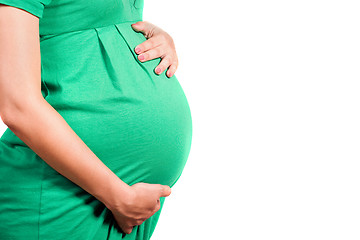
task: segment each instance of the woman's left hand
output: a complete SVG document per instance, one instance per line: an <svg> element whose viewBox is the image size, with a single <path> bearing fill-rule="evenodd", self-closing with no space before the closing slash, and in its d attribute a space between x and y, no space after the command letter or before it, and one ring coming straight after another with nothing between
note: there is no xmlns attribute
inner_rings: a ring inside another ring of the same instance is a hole
<svg viewBox="0 0 360 240"><path fill-rule="evenodd" d="M146 21L140 21L131 25L133 29L137 32L142 32L147 39L147 40L140 44L136 46L135 51L138 55L138 59L142 62L160 57L161 59L160 63L155 69L155 73L160 74L166 69L168 68L166 73L168 77L173 76L178 66L178 59L173 39L169 34L160 28Z"/></svg>

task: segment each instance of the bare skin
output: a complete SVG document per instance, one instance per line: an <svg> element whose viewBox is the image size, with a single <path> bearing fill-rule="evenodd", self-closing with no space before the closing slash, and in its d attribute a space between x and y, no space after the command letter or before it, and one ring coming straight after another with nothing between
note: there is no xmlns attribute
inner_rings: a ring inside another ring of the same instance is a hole
<svg viewBox="0 0 360 240"><path fill-rule="evenodd" d="M161 59L160 63L154 68L156 74L160 74L167 69L166 76L171 77L176 72L179 63L178 58L176 51L174 42L172 38L169 34L159 27L149 22L145 21L140 21L131 25L135 31L143 33L147 40L140 44L136 46L134 50L138 55L139 61L143 62L160 57Z"/></svg>
<svg viewBox="0 0 360 240"><path fill-rule="evenodd" d="M9 128L18 137L47 163L58 172L79 186L102 202L113 214L119 226L125 233L130 234L134 225L139 225L160 209L160 203L159 198L170 196L171 188L167 185L139 183L130 186L124 182L109 169L87 146L72 129L62 117L43 97L41 93L41 63L39 33L39 18L22 9L0 4L0 117Z"/></svg>

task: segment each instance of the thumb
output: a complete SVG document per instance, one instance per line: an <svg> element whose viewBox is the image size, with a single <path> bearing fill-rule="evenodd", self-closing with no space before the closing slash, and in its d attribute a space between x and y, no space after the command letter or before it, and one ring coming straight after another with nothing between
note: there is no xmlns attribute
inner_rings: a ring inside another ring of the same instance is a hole
<svg viewBox="0 0 360 240"><path fill-rule="evenodd" d="M160 197L168 197L171 193L171 188L169 186L165 185L161 185L161 192Z"/></svg>
<svg viewBox="0 0 360 240"><path fill-rule="evenodd" d="M131 24L131 26L134 30L138 32L142 32L144 35L147 31L147 28L145 22L143 21L139 21L133 24Z"/></svg>

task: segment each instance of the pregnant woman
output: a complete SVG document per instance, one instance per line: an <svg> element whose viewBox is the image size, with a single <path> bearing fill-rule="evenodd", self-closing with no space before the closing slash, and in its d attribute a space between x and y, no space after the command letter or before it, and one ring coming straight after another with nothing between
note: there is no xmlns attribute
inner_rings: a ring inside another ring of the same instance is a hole
<svg viewBox="0 0 360 240"><path fill-rule="evenodd" d="M0 112L2 120L8 127L0 139L0 239L87 240L150 239L157 223L166 197L170 195L172 187L180 177L189 155L192 136L192 122L190 110L185 94L174 73L176 66L168 63L166 57L152 57L154 52L164 54L169 45L161 44L166 34L153 34L161 28L153 28L145 34L138 29L155 25L142 21L143 0L0 0ZM161 72L155 71L160 66Z"/></svg>

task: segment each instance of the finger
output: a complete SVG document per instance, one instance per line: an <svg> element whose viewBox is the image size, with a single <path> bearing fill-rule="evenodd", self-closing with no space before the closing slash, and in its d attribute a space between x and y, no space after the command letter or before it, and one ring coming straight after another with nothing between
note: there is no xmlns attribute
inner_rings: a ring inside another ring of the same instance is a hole
<svg viewBox="0 0 360 240"><path fill-rule="evenodd" d="M177 62L173 62L173 64L170 64L172 65L168 68L167 73L166 73L169 78L173 76L175 73L177 69L178 65L178 64Z"/></svg>
<svg viewBox="0 0 360 240"><path fill-rule="evenodd" d="M124 233L129 234L132 232L133 226L123 225L120 226L120 227L123 231Z"/></svg>
<svg viewBox="0 0 360 240"><path fill-rule="evenodd" d="M136 46L134 50L137 54L139 54L145 52L156 47L160 46L163 42L161 39L161 38L155 36L151 38L150 38Z"/></svg>
<svg viewBox="0 0 360 240"><path fill-rule="evenodd" d="M138 59L142 62L157 58L164 56L165 53L164 48L163 48L159 46L157 47L156 47L138 55Z"/></svg>
<svg viewBox="0 0 360 240"><path fill-rule="evenodd" d="M155 69L155 73L160 74L171 65L172 61L172 58L168 55L163 58L162 59L159 64Z"/></svg>
<svg viewBox="0 0 360 240"><path fill-rule="evenodd" d="M161 192L160 197L166 197L170 195L171 193L171 188L169 186L165 185L161 185Z"/></svg>
<svg viewBox="0 0 360 240"><path fill-rule="evenodd" d="M154 25L146 21L139 21L133 24L131 24L131 27L137 32L141 32L145 35L148 36L154 27Z"/></svg>
<svg viewBox="0 0 360 240"><path fill-rule="evenodd" d="M156 212L160 210L161 206L160 200L158 200L154 210L154 212Z"/></svg>
<svg viewBox="0 0 360 240"><path fill-rule="evenodd" d="M158 201L155 206L150 209L147 211L146 211L147 213L142 216L145 220L149 218L153 215L159 210L161 206L160 205L160 201Z"/></svg>
<svg viewBox="0 0 360 240"><path fill-rule="evenodd" d="M140 225L147 219L139 219L135 221L134 225Z"/></svg>
<svg viewBox="0 0 360 240"><path fill-rule="evenodd" d="M148 211L148 214L144 217L147 219L148 219L152 216L158 211L160 210L161 206L160 201L158 200L155 206L155 207Z"/></svg>
<svg viewBox="0 0 360 240"><path fill-rule="evenodd" d="M133 228L134 227L130 227L128 228L127 228L125 233L130 234L132 232Z"/></svg>
<svg viewBox="0 0 360 240"><path fill-rule="evenodd" d="M143 21L138 21L138 22L131 24L131 26L133 29L134 30L137 32L143 32L144 30L144 25L145 25Z"/></svg>

